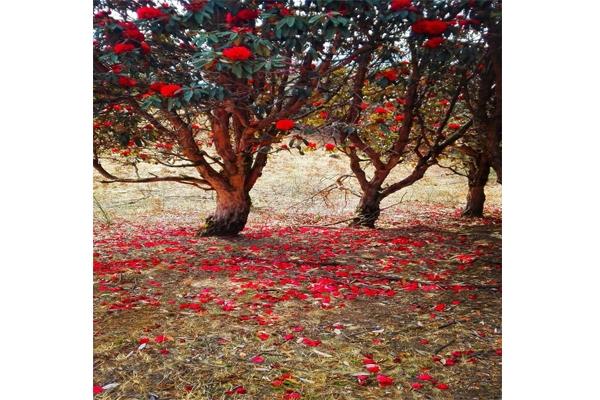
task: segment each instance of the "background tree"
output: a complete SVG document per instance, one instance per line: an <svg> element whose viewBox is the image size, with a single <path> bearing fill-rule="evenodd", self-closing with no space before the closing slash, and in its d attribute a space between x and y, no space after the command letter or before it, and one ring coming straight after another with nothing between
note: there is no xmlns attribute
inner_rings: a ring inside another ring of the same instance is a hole
<svg viewBox="0 0 600 400"><path fill-rule="evenodd" d="M296 128L295 120L306 116L315 110L308 102L335 72L343 68L355 68L357 61L376 49L377 43L363 34L380 21L388 18L389 1L245 1L211 0L172 1L160 4L150 1L95 0L94 81L94 168L110 182L139 183L165 181L180 182L216 192L216 210L206 221L202 235L229 235L238 233L246 223L251 204L250 191L261 174L274 143ZM167 166L174 172L166 176L129 177L118 176L102 165L102 159L109 156L134 169L139 162L151 162ZM182 168L193 168L193 174L182 174Z"/></svg>
<svg viewBox="0 0 600 400"><path fill-rule="evenodd" d="M442 152L468 131L473 121L466 115L462 90L472 76L468 69L477 59L477 54L469 43L475 26L479 25L479 21L465 20L462 12L472 6L465 2L457 2L449 5L444 2L418 2L417 7L409 1L391 2L388 16L401 15L405 17L402 23L374 25L367 35L370 40L380 44L376 52L362 55L357 59L356 67L340 78L349 83L333 96L319 101L328 110L323 125L336 132L338 145L349 158L351 170L360 184L362 195L352 224L373 227L380 213L380 204L383 199L421 179L429 167L435 165ZM407 176L395 182L386 182L392 170L402 163L412 163L413 169Z"/></svg>

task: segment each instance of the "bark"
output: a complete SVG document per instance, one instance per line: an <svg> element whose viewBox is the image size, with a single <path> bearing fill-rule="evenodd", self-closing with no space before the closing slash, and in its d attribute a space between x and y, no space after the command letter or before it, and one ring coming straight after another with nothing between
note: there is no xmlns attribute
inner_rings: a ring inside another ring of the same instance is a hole
<svg viewBox="0 0 600 400"><path fill-rule="evenodd" d="M206 219L206 225L197 233L201 236L233 236L242 231L246 223L250 211L251 201L250 197L247 191L242 188L231 191L223 191L217 190L217 204L214 213Z"/></svg>
<svg viewBox="0 0 600 400"><path fill-rule="evenodd" d="M351 221L350 226L359 226L363 227L374 228L376 222L380 215L380 207L381 197L377 190L373 189L363 194L357 208L355 218Z"/></svg>
<svg viewBox="0 0 600 400"><path fill-rule="evenodd" d="M466 205L462 213L463 216L468 217L476 217L480 218L483 217L483 212L485 201L485 195L484 190L487 183L490 170L490 163L487 157L481 157L472 167L469 173L469 187Z"/></svg>

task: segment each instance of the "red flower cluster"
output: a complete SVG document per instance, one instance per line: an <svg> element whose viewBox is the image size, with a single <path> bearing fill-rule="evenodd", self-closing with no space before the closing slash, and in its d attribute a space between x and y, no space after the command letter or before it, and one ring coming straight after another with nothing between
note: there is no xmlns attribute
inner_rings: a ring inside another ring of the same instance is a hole
<svg viewBox="0 0 600 400"><path fill-rule="evenodd" d="M280 130L286 131L290 130L295 127L295 123L293 120L289 119L283 119L277 121L275 127Z"/></svg>
<svg viewBox="0 0 600 400"><path fill-rule="evenodd" d="M144 41L145 37L144 37L143 33L140 32L139 29L134 23L130 22L119 22L118 25L122 28L123 28L122 36L127 39L130 39L138 41Z"/></svg>
<svg viewBox="0 0 600 400"><path fill-rule="evenodd" d="M114 46L113 50L115 54L119 54L132 51L135 49L135 45L128 43L119 43Z"/></svg>
<svg viewBox="0 0 600 400"><path fill-rule="evenodd" d="M394 69L391 68L380 72L380 75L384 77L389 81L392 82L397 80L398 78L398 72Z"/></svg>
<svg viewBox="0 0 600 400"><path fill-rule="evenodd" d="M259 15L259 10L242 9L236 15L230 14L232 13L227 13L226 18L226 22L230 25L234 25L243 22L250 21L256 19Z"/></svg>
<svg viewBox="0 0 600 400"><path fill-rule="evenodd" d="M445 32L448 27L448 23L444 21L440 20L432 20L422 19L412 24L412 28L413 32L421 34L426 34L430 36L438 36Z"/></svg>
<svg viewBox="0 0 600 400"><path fill-rule="evenodd" d="M166 84L162 86L161 86L159 91L162 96L168 98L175 96L177 92L181 91L181 86L176 84Z"/></svg>
<svg viewBox="0 0 600 400"><path fill-rule="evenodd" d="M439 47L443 42L444 40L444 38L440 36L441 37L434 37L427 40L423 45L423 47L432 49L435 48Z"/></svg>
<svg viewBox="0 0 600 400"><path fill-rule="evenodd" d="M132 87L136 86L137 82L137 81L129 77L125 76L119 76L118 82L120 86L125 87Z"/></svg>
<svg viewBox="0 0 600 400"><path fill-rule="evenodd" d="M235 46L228 48L224 49L222 53L224 57L234 61L243 61L249 59L252 55L251 50L244 46Z"/></svg>
<svg viewBox="0 0 600 400"><path fill-rule="evenodd" d="M136 10L136 12L139 20L140 19L152 19L161 17L165 14L159 9L151 7L141 7Z"/></svg>
<svg viewBox="0 0 600 400"><path fill-rule="evenodd" d="M382 107L376 107L374 111L375 113L380 114L387 114L388 112L388 110Z"/></svg>
<svg viewBox="0 0 600 400"><path fill-rule="evenodd" d="M406 9L412 6L412 0L392 0L390 7L392 11L396 11L404 9Z"/></svg>
<svg viewBox="0 0 600 400"><path fill-rule="evenodd" d="M330 143L326 143L325 146L325 150L331 152L333 152L334 151L336 147L335 144Z"/></svg>
<svg viewBox="0 0 600 400"><path fill-rule="evenodd" d="M193 0L189 3L191 4L186 4L185 7L188 10L192 12L196 12L201 11L204 7L207 1L208 0Z"/></svg>

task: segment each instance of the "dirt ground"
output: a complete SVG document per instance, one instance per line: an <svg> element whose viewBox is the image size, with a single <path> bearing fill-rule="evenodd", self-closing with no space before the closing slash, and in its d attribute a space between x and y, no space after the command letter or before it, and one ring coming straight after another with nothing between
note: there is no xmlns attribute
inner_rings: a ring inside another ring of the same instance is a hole
<svg viewBox="0 0 600 400"><path fill-rule="evenodd" d="M347 171L346 161L319 150L305 156L280 154L271 161L252 193L253 208L247 228L236 239L195 238L195 229L214 206L211 194L180 184L127 185L94 183L94 384L100 399L501 399L502 336L501 321L501 189L493 180L486 191L488 200L485 219L465 220L459 216L466 191L466 180L436 168L418 184L385 200L383 207L402 202L384 211L377 230L346 228L344 224L318 227L350 216L357 203L355 183L347 179L347 190L334 190L326 197L318 193Z"/></svg>

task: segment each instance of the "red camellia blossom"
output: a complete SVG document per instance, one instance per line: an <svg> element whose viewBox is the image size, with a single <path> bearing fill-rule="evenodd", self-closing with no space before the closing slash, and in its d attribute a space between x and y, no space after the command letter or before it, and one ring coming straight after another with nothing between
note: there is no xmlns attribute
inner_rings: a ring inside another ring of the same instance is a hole
<svg viewBox="0 0 600 400"><path fill-rule="evenodd" d="M251 362L257 364L263 363L266 360L261 356L255 356L250 359Z"/></svg>
<svg viewBox="0 0 600 400"><path fill-rule="evenodd" d="M398 78L398 72L394 69L389 69L382 71L380 74L388 80L394 82L392 81L396 81Z"/></svg>
<svg viewBox="0 0 600 400"><path fill-rule="evenodd" d="M307 145L308 148L312 150L316 150L317 146L317 144L313 142L308 142Z"/></svg>
<svg viewBox="0 0 600 400"><path fill-rule="evenodd" d="M392 377L382 374L378 374L376 378L379 384L379 385L383 387L392 385L394 383L394 379Z"/></svg>
<svg viewBox="0 0 600 400"><path fill-rule="evenodd" d="M252 55L251 50L244 46L234 46L229 48L224 49L222 53L224 57L230 60L237 61L243 61L249 59Z"/></svg>
<svg viewBox="0 0 600 400"><path fill-rule="evenodd" d="M119 43L114 46L113 50L115 54L119 54L132 51L135 49L135 45L128 43Z"/></svg>
<svg viewBox="0 0 600 400"><path fill-rule="evenodd" d="M381 370L379 366L376 364L366 364L365 367L366 370L372 373L376 373L380 371Z"/></svg>
<svg viewBox="0 0 600 400"><path fill-rule="evenodd" d="M434 378L432 376L426 373L422 373L417 376L418 379L424 381L430 381Z"/></svg>
<svg viewBox="0 0 600 400"><path fill-rule="evenodd" d="M150 7L139 7L136 12L138 17L138 19L151 19L158 18L164 15L161 10L156 8Z"/></svg>
<svg viewBox="0 0 600 400"><path fill-rule="evenodd" d="M416 382L414 383L412 383L411 386L413 389L418 390L422 388L423 386L423 384Z"/></svg>
<svg viewBox="0 0 600 400"><path fill-rule="evenodd" d="M434 310L440 312L445 310L446 306L446 304L442 303L438 304L434 307Z"/></svg>
<svg viewBox="0 0 600 400"><path fill-rule="evenodd" d="M330 143L326 143L325 145L325 149L326 151L330 151L330 152L334 150L335 150L335 144Z"/></svg>
<svg viewBox="0 0 600 400"><path fill-rule="evenodd" d="M458 130L461 126L460 124L454 123L449 123L448 126L448 128L455 130ZM454 302L453 303L454 305Z"/></svg>
<svg viewBox="0 0 600 400"><path fill-rule="evenodd" d="M154 340L157 343L162 343L168 340L168 338L164 335L159 335L155 337Z"/></svg>
<svg viewBox="0 0 600 400"><path fill-rule="evenodd" d="M277 121L275 127L280 130L287 131L293 129L295 125L294 121L290 119L283 119Z"/></svg>
<svg viewBox="0 0 600 400"><path fill-rule="evenodd" d="M359 385L363 386L367 384L367 381L369 377L369 375L363 374L356 376Z"/></svg>
<svg viewBox="0 0 600 400"><path fill-rule="evenodd" d="M447 22L440 20L432 20L422 19L412 24L412 28L413 32L421 34L426 34L430 36L438 36L445 32L448 26Z"/></svg>
<svg viewBox="0 0 600 400"><path fill-rule="evenodd" d="M443 383L438 383L435 387L441 390L446 390L450 387L447 384Z"/></svg>
<svg viewBox="0 0 600 400"><path fill-rule="evenodd" d="M132 87L136 86L137 82L137 81L129 77L125 76L119 76L118 82L120 86L125 87Z"/></svg>
<svg viewBox="0 0 600 400"><path fill-rule="evenodd" d="M374 111L375 113L380 114L387 114L388 112L389 111L382 107L376 107Z"/></svg>
<svg viewBox="0 0 600 400"><path fill-rule="evenodd" d="M428 39L425 43L424 41L423 47L427 48L431 48L431 49L439 47L442 43L443 43L444 39L443 37L436 37Z"/></svg>
<svg viewBox="0 0 600 400"><path fill-rule="evenodd" d="M408 8L412 6L412 0L392 0L391 5L390 3L390 8L392 11L396 11Z"/></svg>
<svg viewBox="0 0 600 400"><path fill-rule="evenodd" d="M145 344L150 342L150 339L146 337L141 337L138 341L139 344Z"/></svg>
<svg viewBox="0 0 600 400"><path fill-rule="evenodd" d="M270 336L269 334L264 332L261 332L257 334L257 336L258 338L263 341L267 340Z"/></svg>
<svg viewBox="0 0 600 400"><path fill-rule="evenodd" d="M104 391L103 387L98 385L94 385L93 388L93 394L99 394L103 392Z"/></svg>
<svg viewBox="0 0 600 400"><path fill-rule="evenodd" d="M256 19L259 15L259 14L258 10L242 9L234 16L240 20L244 21Z"/></svg>
<svg viewBox="0 0 600 400"><path fill-rule="evenodd" d="M302 343L308 346L312 347L316 347L320 345L322 343L318 340L314 340L305 337L305 338L302 339Z"/></svg>
<svg viewBox="0 0 600 400"><path fill-rule="evenodd" d="M162 86L161 86L159 90L161 95L164 97L173 97L176 93L177 92L181 90L181 86L176 84L166 84Z"/></svg>
<svg viewBox="0 0 600 400"><path fill-rule="evenodd" d="M287 390L283 397L284 400L296 400L301 399L302 395L298 392L290 390Z"/></svg>

